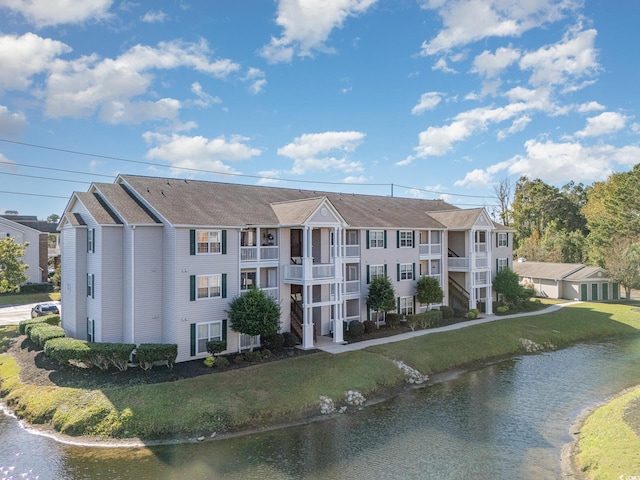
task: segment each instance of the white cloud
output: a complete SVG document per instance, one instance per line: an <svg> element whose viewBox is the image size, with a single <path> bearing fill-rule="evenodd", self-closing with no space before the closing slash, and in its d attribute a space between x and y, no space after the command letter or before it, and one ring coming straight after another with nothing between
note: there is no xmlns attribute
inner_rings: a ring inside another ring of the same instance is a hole
<svg viewBox="0 0 640 480"><path fill-rule="evenodd" d="M168 16L164 11L158 10L160 11L149 11L145 13L141 20L146 23L162 23L168 20Z"/></svg>
<svg viewBox="0 0 640 480"><path fill-rule="evenodd" d="M346 154L354 151L364 141L365 133L350 131L337 132L331 131L322 133L310 134L305 134L295 138L293 142L278 149L277 153L295 160L290 173L297 174L303 174L309 171L324 171L337 170L347 172L363 171L362 163L355 161L351 161L347 158ZM345 154L339 158L329 155L333 152L339 152Z"/></svg>
<svg viewBox="0 0 640 480"><path fill-rule="evenodd" d="M454 69L449 67L447 62L445 58L441 56L432 67L432 70L437 71L442 71L446 73L456 73L458 72Z"/></svg>
<svg viewBox="0 0 640 480"><path fill-rule="evenodd" d="M95 54L70 61L56 60L51 67L51 73L48 79L45 103L45 115L54 118L69 116L76 117L90 116L99 111L101 119L114 123L126 122L135 123L152 119L154 111L158 119L174 118L179 105L174 99L164 99L157 101L137 100L137 97L147 94L154 79L151 71L186 67L222 79L240 69L239 65L227 59L209 60L210 51L206 42L194 43L185 43L180 41L160 42L157 47L136 45L115 59L101 59ZM125 113L123 109L131 110Z"/></svg>
<svg viewBox="0 0 640 480"><path fill-rule="evenodd" d="M422 2L422 8L436 10L440 16L444 27L432 40L423 42L421 49L421 55L433 55L489 37L518 37L530 29L559 20L582 3L578 0L548 0L526 1L492 0L454 0L446 2L442 0L426 0Z"/></svg>
<svg viewBox="0 0 640 480"><path fill-rule="evenodd" d="M295 54L302 57L312 55L313 51L332 52L331 48L327 47L325 43L334 28L341 28L346 19L363 13L379 0L334 0L330 1L322 0L279 0L276 22L284 30L280 38L272 37L270 42L261 49L261 54L269 63L290 62Z"/></svg>
<svg viewBox="0 0 640 480"><path fill-rule="evenodd" d="M419 102L415 105L411 111L412 114L416 115L420 115L426 111L434 109L441 101L441 92L426 92L421 95Z"/></svg>
<svg viewBox="0 0 640 480"><path fill-rule="evenodd" d="M11 112L6 106L0 105L0 131L3 137L10 138L16 138L23 132L26 130L28 124L24 114L20 112Z"/></svg>
<svg viewBox="0 0 640 480"><path fill-rule="evenodd" d="M618 131L624 128L628 117L616 112L604 112L599 115L587 119L587 125L583 130L576 132L576 136L581 137L581 138L605 135Z"/></svg>
<svg viewBox="0 0 640 480"><path fill-rule="evenodd" d="M73 24L82 23L91 20L102 20L110 17L109 10L114 0L84 0L80 1L74 0L0 0L0 8L8 9L23 16L25 19L39 28L49 26L54 26L64 24Z"/></svg>
<svg viewBox="0 0 640 480"><path fill-rule="evenodd" d="M359 175L361 176L348 176L343 179L343 182L346 183L359 184L364 183L368 180L365 176Z"/></svg>
<svg viewBox="0 0 640 480"><path fill-rule="evenodd" d="M517 61L520 57L520 50L511 48L501 47L493 53L485 50L473 60L473 65L472 72L477 73L486 78L492 78L496 77L505 69Z"/></svg>
<svg viewBox="0 0 640 480"><path fill-rule="evenodd" d="M463 180L456 182L456 186L489 184L497 173L504 172L510 175L518 176L525 175L531 178L538 178L550 184L563 184L571 181L589 183L605 180L614 170L615 164L630 166L636 164L640 154L640 146L630 145L619 148L611 145L604 145L587 146L577 142L561 142L530 140L525 143L526 154L516 155L512 159L492 165L484 170L477 169L468 173Z"/></svg>
<svg viewBox="0 0 640 480"><path fill-rule="evenodd" d="M7 90L27 90L31 84L33 76L47 71L55 58L64 53L71 52L71 48L65 44L61 42L41 37L32 33L27 33L21 36L13 35L0 35L0 75L0 92Z"/></svg>
<svg viewBox="0 0 640 480"><path fill-rule="evenodd" d="M525 115L520 117L513 121L512 125L509 128L498 131L497 136L498 140L503 140L509 136L524 130L531 121L531 117Z"/></svg>
<svg viewBox="0 0 640 480"><path fill-rule="evenodd" d="M250 67L247 72L243 80L250 83L248 89L250 93L255 95L261 93L264 89L267 83L264 72L258 68Z"/></svg>
<svg viewBox="0 0 640 480"><path fill-rule="evenodd" d="M597 32L593 29L587 30L581 30L577 29L570 30L561 41L552 45L544 47L532 52L528 52L523 55L519 63L521 69L533 71L528 82L535 87L547 85L563 85L569 91L582 88L583 84L572 83L582 77L595 74L599 69L596 52L594 45Z"/></svg>
<svg viewBox="0 0 640 480"><path fill-rule="evenodd" d="M215 173L235 173L234 169L224 162L235 162L252 158L261 154L260 150L247 145L249 139L241 136L219 137L211 139L200 136L188 136L175 134L167 135L147 131L142 135L147 144L153 145L146 154L146 158L162 160L174 168L205 170Z"/></svg>
<svg viewBox="0 0 640 480"><path fill-rule="evenodd" d="M430 127L419 133L419 145L414 148L414 154L395 164L401 166L407 165L418 158L425 158L431 156L442 156L449 152L455 143L464 140L476 132L486 129L488 125L502 122L513 118L535 107L524 102L516 102L503 107L490 108L484 107L474 109L458 114L450 124L439 127Z"/></svg>
<svg viewBox="0 0 640 480"><path fill-rule="evenodd" d="M581 113L588 113L588 112L604 110L606 107L595 101L591 101L591 102L581 104L577 107L577 111Z"/></svg>
<svg viewBox="0 0 640 480"><path fill-rule="evenodd" d="M1 153L0 154L0 168L2 168L8 170L16 171L19 169L18 168L16 164Z"/></svg>
<svg viewBox="0 0 640 480"><path fill-rule="evenodd" d="M219 104L223 102L219 97L210 95L203 90L201 85L198 81L191 84L191 90L198 98L190 103L197 106L204 108L208 107L213 104Z"/></svg>

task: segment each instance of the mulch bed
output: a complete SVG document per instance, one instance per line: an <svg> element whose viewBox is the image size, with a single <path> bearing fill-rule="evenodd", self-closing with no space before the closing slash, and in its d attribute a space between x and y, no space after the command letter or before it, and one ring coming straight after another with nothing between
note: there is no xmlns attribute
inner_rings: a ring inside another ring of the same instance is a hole
<svg viewBox="0 0 640 480"><path fill-rule="evenodd" d="M44 355L43 349L37 349L25 335L14 338L7 352L17 361L21 369L20 378L25 383L40 386L53 386L83 388L99 388L168 382L247 367L255 364L245 360L241 354L225 355L229 360L229 366L222 368L210 368L205 366L202 359L177 363L172 369L162 366L156 366L148 371L137 367L130 368L125 371L91 369L69 365L61 366ZM358 338L345 336L345 341L351 343L401 334L411 331L407 326L400 325L394 328L383 326ZM262 363L316 353L319 350L302 350L298 348L284 348L271 352L269 358L263 359ZM456 318L449 320L447 324L457 323L466 319Z"/></svg>

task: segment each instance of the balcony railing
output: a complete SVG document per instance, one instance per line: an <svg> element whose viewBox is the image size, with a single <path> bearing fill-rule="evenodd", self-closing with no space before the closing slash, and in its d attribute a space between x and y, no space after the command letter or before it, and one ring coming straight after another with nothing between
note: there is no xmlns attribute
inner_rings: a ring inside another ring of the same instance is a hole
<svg viewBox="0 0 640 480"><path fill-rule="evenodd" d="M468 257L448 257L448 263L449 269L464 270L468 270L470 265Z"/></svg>
<svg viewBox="0 0 640 480"><path fill-rule="evenodd" d="M348 281L344 282L345 288L344 292L346 296L347 295L358 294L360 291L360 280L351 280L353 281Z"/></svg>
<svg viewBox="0 0 640 480"><path fill-rule="evenodd" d="M279 292L278 287L260 287L259 290L263 291L267 296L277 301L279 301L279 296L278 298ZM248 287L243 289L242 288L240 294L243 294L249 291Z"/></svg>
<svg viewBox="0 0 640 480"><path fill-rule="evenodd" d="M343 248L343 256L346 257L360 257L360 245L344 245Z"/></svg>
<svg viewBox="0 0 640 480"><path fill-rule="evenodd" d="M440 255L442 252L442 245L440 244L420 244L419 247L419 251L420 255Z"/></svg>
<svg viewBox="0 0 640 480"><path fill-rule="evenodd" d="M336 277L336 269L334 264L317 264L305 265L304 263L301 265L284 265L284 272L285 280L293 281L312 280L317 280L332 279Z"/></svg>
<svg viewBox="0 0 640 480"><path fill-rule="evenodd" d="M251 262L260 260L265 261L273 260L277 260L279 256L279 250L278 246L240 246L240 260L243 262Z"/></svg>
<svg viewBox="0 0 640 480"><path fill-rule="evenodd" d="M488 285L490 283L490 279L489 272L475 272L474 275L474 286Z"/></svg>
<svg viewBox="0 0 640 480"><path fill-rule="evenodd" d="M484 268L488 267L488 257L485 255L479 256L481 255L475 257L475 267L478 268Z"/></svg>

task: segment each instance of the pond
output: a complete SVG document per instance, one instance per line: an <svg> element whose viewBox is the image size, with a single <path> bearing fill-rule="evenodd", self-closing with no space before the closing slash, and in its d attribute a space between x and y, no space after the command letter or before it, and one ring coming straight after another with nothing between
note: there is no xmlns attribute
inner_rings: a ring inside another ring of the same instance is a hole
<svg viewBox="0 0 640 480"><path fill-rule="evenodd" d="M640 339L625 339L608 342L580 345L554 352L514 357L479 369L440 377L437 383L408 391L387 401L314 423L231 438L188 444L121 449L69 446L25 431L13 417L0 415L0 468L3 478L78 479L127 479L131 478L178 479L367 479L375 478L398 479L468 478L521 479L561 478L561 446L571 441L570 428L583 409L593 406L626 388L640 383Z"/></svg>

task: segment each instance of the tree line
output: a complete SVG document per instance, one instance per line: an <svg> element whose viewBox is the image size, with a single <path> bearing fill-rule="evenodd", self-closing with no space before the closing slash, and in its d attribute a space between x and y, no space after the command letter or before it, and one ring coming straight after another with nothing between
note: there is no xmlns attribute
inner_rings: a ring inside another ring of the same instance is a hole
<svg viewBox="0 0 640 480"><path fill-rule="evenodd" d="M613 280L623 284L629 296L630 289L640 289L640 164L636 164L630 171L611 174L606 180L588 185L571 181L560 188L547 184L539 179L531 180L525 176L520 177L513 188L507 178L494 187L494 193L498 203L498 209L492 213L495 219L515 230L514 254L530 261L573 263L581 263L605 268Z"/></svg>

